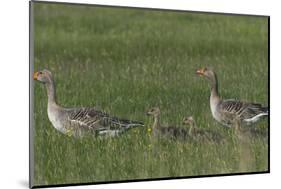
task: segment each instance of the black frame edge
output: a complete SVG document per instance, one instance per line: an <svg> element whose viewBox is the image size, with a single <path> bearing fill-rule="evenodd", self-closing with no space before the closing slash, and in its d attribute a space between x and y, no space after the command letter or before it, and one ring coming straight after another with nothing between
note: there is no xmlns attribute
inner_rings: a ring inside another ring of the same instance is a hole
<svg viewBox="0 0 281 189"><path fill-rule="evenodd" d="M237 176L246 175L250 176L254 174L267 174L271 172L267 171L264 171L262 172L251 172L233 173L226 174L210 175L191 176L181 177L170 177L156 178L144 179L126 180L111 181L107 182L108 181L96 182L91 182L79 183L61 184L43 185L39 185L31 187L34 188L43 188L60 187L79 186L91 185L110 184L128 183L133 182L148 182L157 181L174 180L187 179L194 178L192 179L203 178L218 177L233 176Z"/></svg>
<svg viewBox="0 0 281 189"><path fill-rule="evenodd" d="M33 142L34 144L33 137L33 91L31 75L32 72L33 74L33 70L34 50L34 42L33 44L34 38L33 39L34 34L34 30L33 32L34 27L34 23L33 4L33 0L29 1L29 81L28 79L29 83L29 188L33 188L34 186L34 149Z"/></svg>
<svg viewBox="0 0 281 189"><path fill-rule="evenodd" d="M270 129L271 131L270 126L270 116L271 118L270 114L271 110L270 112L270 16L268 16L268 109L269 113L268 120L268 170L270 174Z"/></svg>
<svg viewBox="0 0 281 189"><path fill-rule="evenodd" d="M104 7L119 8L130 8L147 10L162 11L166 11L185 12L202 14L213 14L224 15L243 16L248 16L265 17L269 17L269 15L259 15L251 14L233 13L216 12L200 11L185 10L171 9L156 8L146 7L136 7L132 6L116 5L110 5L96 4L82 3L64 2L48 1L34 0L30 0L33 1L35 3L39 3L58 4L71 5L90 6Z"/></svg>

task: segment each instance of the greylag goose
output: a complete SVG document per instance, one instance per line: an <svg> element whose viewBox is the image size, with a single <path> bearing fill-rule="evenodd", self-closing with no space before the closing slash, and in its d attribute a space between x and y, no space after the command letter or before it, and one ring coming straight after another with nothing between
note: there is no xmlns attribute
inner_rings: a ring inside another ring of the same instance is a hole
<svg viewBox="0 0 281 189"><path fill-rule="evenodd" d="M214 142L223 142L223 137L218 133L211 130L206 129L202 129L198 128L195 121L192 116L188 116L183 119L183 124L185 125L189 125L189 134L194 140Z"/></svg>
<svg viewBox="0 0 281 189"><path fill-rule="evenodd" d="M125 119L120 119L116 117L113 117L105 113L94 108L64 108L57 104L56 99L55 88L55 84L51 72L45 69L41 71L35 72L33 76L34 80L38 80L46 86L48 99L47 113L50 121L55 128L62 133L72 136L77 137L81 137L88 133L99 135L115 136L131 128L139 126L143 126L143 123L138 121L133 121Z"/></svg>
<svg viewBox="0 0 281 189"><path fill-rule="evenodd" d="M263 107L261 104L251 103L235 100L222 100L219 95L218 90L218 84L217 77L214 71L207 68L197 69L196 73L201 76L204 76L210 83L211 87L210 106L212 114L215 120L224 125L229 127L233 127L233 126L237 129L239 129L241 123L244 123L248 125L252 124L258 121L263 117L268 116L268 107Z"/></svg>
<svg viewBox="0 0 281 189"><path fill-rule="evenodd" d="M170 126L165 126L165 127L160 125L160 109L157 107L153 107L155 108L152 108L147 111L147 115L152 116L153 116L154 120L152 127L153 136L155 137L162 136L169 137L177 139L188 139L188 132L189 132L186 128Z"/></svg>

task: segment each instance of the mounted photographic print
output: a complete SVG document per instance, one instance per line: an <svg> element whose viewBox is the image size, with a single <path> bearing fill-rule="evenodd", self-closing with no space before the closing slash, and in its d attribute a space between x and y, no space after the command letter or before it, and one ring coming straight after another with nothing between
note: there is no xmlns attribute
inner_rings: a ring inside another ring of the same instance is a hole
<svg viewBox="0 0 281 189"><path fill-rule="evenodd" d="M42 187L157 180L260 173L269 173L269 16L238 15L230 14L135 8L31 1L30 6L30 187Z"/></svg>

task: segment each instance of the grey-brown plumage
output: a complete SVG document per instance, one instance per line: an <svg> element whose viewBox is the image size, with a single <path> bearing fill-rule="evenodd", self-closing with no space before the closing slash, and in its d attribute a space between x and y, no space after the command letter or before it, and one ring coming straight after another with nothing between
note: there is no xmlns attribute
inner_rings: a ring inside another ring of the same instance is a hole
<svg viewBox="0 0 281 189"><path fill-rule="evenodd" d="M216 120L222 124L229 127L234 126L238 126L242 123L246 123L248 125L252 124L258 121L262 118L268 116L268 108L261 105L262 104L251 103L235 100L223 100L219 97L218 88L218 83L216 73L210 69L204 68L196 71L197 74L203 76L210 82L211 88L210 105L212 114L215 120Z"/></svg>
<svg viewBox="0 0 281 189"><path fill-rule="evenodd" d="M189 134L192 139L196 141L204 141L211 142L220 143L224 141L224 138L219 133L209 129L206 129L198 128L195 121L192 116L188 116L183 119L183 124L185 125L189 125Z"/></svg>
<svg viewBox="0 0 281 189"><path fill-rule="evenodd" d="M171 126L161 126L160 121L160 109L157 107L153 107L155 108L151 108L147 113L147 115L153 116L154 120L152 127L153 136L156 137L162 136L177 139L184 139L184 140L189 138L189 130L185 128L181 127Z"/></svg>
<svg viewBox="0 0 281 189"><path fill-rule="evenodd" d="M221 112L221 122L223 122L223 124L228 126L232 124L232 120L238 119L246 123L246 124L250 124L254 123L260 119L261 117L269 115L268 114L268 108L266 107L262 107L262 105L261 104L249 103L240 101L232 100L223 100L218 104L218 108Z"/></svg>
<svg viewBox="0 0 281 189"><path fill-rule="evenodd" d="M63 133L68 135L72 135L76 137L80 137L90 133L97 135L106 135L115 136L129 129L134 127L143 126L143 122L129 120L125 119L121 119L110 115L104 112L98 110L94 108L64 108L57 104L56 99L55 90L55 86L53 78L51 72L45 69L41 71L34 73L34 79L39 81L46 85L47 90L48 100L48 105L47 110L49 119L53 126L59 131Z"/></svg>

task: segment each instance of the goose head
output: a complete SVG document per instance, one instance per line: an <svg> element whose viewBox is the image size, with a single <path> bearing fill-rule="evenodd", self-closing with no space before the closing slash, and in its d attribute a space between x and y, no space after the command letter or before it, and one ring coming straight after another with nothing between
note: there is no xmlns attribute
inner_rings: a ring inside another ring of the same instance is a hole
<svg viewBox="0 0 281 189"><path fill-rule="evenodd" d="M156 117L160 115L160 109L158 107L154 107L152 108L147 111L147 115L153 116Z"/></svg>
<svg viewBox="0 0 281 189"><path fill-rule="evenodd" d="M188 125L193 125L194 124L194 120L192 116L188 116L188 117L183 118L183 124Z"/></svg>
<svg viewBox="0 0 281 189"><path fill-rule="evenodd" d="M45 84L47 83L51 83L52 81L52 75L50 71L46 69L43 69L45 70L35 72L33 75L33 79L36 80L37 80Z"/></svg>
<svg viewBox="0 0 281 189"><path fill-rule="evenodd" d="M197 75L202 76L203 76L209 80L211 80L211 81L216 77L214 71L211 69L204 67L205 68L198 69L196 72Z"/></svg>
<svg viewBox="0 0 281 189"><path fill-rule="evenodd" d="M198 69L196 72L197 75L205 77L209 82L210 83L213 95L218 96L218 82L216 74L212 69L208 68L200 68L202 69Z"/></svg>

